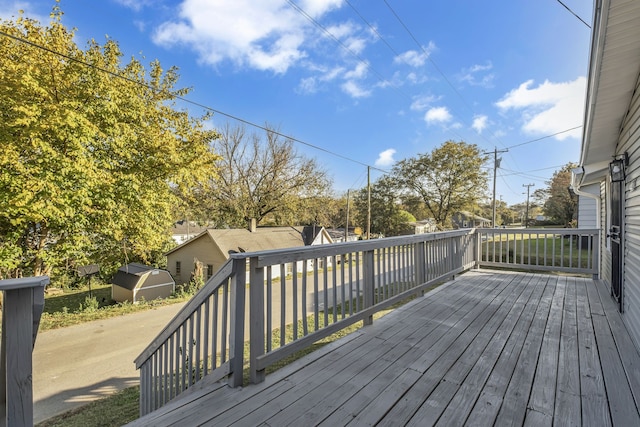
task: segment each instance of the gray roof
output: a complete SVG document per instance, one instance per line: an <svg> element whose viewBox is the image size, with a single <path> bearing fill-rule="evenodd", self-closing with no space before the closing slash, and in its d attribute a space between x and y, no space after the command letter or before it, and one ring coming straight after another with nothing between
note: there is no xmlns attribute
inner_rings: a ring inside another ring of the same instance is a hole
<svg viewBox="0 0 640 427"><path fill-rule="evenodd" d="M145 265L137 263L131 263L119 268L111 282L116 285L129 290L133 290L140 282L141 279L148 273L155 270L158 270L171 277L169 273L165 270L159 269L155 267Z"/></svg>
<svg viewBox="0 0 640 427"><path fill-rule="evenodd" d="M304 246L312 243L315 237L313 227L258 227L253 233L247 229L207 229L195 238L188 241L168 252L167 255L199 239L208 237L214 241L221 251L226 257L229 253L238 252L251 252ZM322 229L322 227L316 227L315 232L317 235Z"/></svg>

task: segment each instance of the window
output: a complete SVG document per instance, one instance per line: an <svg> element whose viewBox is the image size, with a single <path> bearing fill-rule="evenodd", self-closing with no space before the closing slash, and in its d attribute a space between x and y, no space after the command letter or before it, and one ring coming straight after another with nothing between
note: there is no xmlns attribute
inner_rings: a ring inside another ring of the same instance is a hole
<svg viewBox="0 0 640 427"><path fill-rule="evenodd" d="M175 269L176 275L180 275L181 273L181 263L180 261L176 261Z"/></svg>
<svg viewBox="0 0 640 427"><path fill-rule="evenodd" d="M212 275L213 277L213 265L209 264L207 264L206 279L208 280Z"/></svg>

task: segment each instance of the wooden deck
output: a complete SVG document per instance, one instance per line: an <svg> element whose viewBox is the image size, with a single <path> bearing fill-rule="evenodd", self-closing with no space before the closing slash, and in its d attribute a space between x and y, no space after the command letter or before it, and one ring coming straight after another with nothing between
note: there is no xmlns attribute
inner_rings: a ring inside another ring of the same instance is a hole
<svg viewBox="0 0 640 427"><path fill-rule="evenodd" d="M255 426L426 425L458 426L551 425L640 426L638 406L640 395L640 357L603 285L586 278L480 270L467 273L376 321L372 325L320 349L267 377L264 383L237 389L204 381L158 410L136 421L131 425L160 426L182 425Z"/></svg>

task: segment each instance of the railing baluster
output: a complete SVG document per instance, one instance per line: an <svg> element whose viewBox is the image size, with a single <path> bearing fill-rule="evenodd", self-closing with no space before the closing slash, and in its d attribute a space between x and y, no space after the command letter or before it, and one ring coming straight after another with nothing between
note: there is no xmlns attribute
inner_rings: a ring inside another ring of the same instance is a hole
<svg viewBox="0 0 640 427"><path fill-rule="evenodd" d="M272 343L273 337L272 330L273 307L272 284L272 266L267 266L266 271L266 311L265 315L266 319L266 351L268 352L272 351Z"/></svg>

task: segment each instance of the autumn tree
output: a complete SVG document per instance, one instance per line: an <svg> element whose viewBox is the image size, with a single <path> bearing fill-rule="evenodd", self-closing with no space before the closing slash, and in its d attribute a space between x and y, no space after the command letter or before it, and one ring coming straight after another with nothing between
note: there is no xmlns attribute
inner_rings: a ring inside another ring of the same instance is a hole
<svg viewBox="0 0 640 427"><path fill-rule="evenodd" d="M436 148L430 153L420 154L415 157L399 161L393 168L393 177L399 189L404 192L421 198L429 214L441 226L448 226L452 215L457 211L467 209L475 204L482 196L486 190L487 180L487 172L481 168L487 158L481 153L476 145L463 142L446 141L442 146Z"/></svg>
<svg viewBox="0 0 640 427"><path fill-rule="evenodd" d="M214 173L216 158L209 145L217 133L203 128L203 117L195 118L175 107L176 96L184 96L188 90L175 88L179 77L175 68L164 70L156 60L147 68L135 58L124 63L118 44L110 39L103 45L91 40L84 50L76 45L74 34L61 23L62 11L56 7L47 26L23 17L1 22L0 51L0 197L3 208L0 212L0 273L3 277L50 274L57 268L71 268L89 262L116 264L132 260L153 262L167 245L172 218L171 209L177 202L174 189L179 188L183 194Z"/></svg>
<svg viewBox="0 0 640 427"><path fill-rule="evenodd" d="M558 224L565 226L570 226L576 217L578 198L576 194L570 189L572 169L577 166L573 163L568 163L559 170L555 172L550 180L546 181L547 187L543 189L544 199L543 211L545 215Z"/></svg>
<svg viewBox="0 0 640 427"><path fill-rule="evenodd" d="M320 168L316 161L297 152L292 140L284 137L275 129L267 125L265 133L247 133L246 127L241 125L233 126L226 124L220 131L221 137L213 143L215 151L222 157L218 163L218 174L204 191L209 208L210 215L216 217L219 222L232 227L244 227L249 219L255 219L259 224L268 220L276 225L289 224L300 221L296 214L306 201L310 201L327 196L331 183L325 171Z"/></svg>

